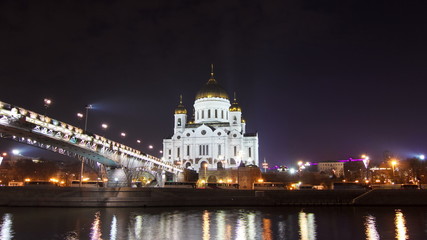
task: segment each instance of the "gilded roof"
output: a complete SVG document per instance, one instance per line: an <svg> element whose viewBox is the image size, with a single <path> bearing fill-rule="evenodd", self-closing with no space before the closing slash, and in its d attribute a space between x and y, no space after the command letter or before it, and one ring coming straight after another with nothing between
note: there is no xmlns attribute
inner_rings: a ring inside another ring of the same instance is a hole
<svg viewBox="0 0 427 240"><path fill-rule="evenodd" d="M224 88L218 84L218 83L214 78L210 78L208 82L197 92L196 97L196 101L197 99L206 98L215 98L213 97L220 98L229 99L228 95Z"/></svg>

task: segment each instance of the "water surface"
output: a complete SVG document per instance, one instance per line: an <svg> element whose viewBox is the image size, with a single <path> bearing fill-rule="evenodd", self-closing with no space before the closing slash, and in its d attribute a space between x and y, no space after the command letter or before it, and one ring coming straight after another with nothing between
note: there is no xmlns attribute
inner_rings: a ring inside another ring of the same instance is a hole
<svg viewBox="0 0 427 240"><path fill-rule="evenodd" d="M291 207L269 208L38 208L24 207L22 208L0 208L0 240L19 239L113 239L119 240L124 239L226 239L301 239L305 240L318 239L427 239L427 208L417 207L394 208L390 207L317 207L299 208Z"/></svg>

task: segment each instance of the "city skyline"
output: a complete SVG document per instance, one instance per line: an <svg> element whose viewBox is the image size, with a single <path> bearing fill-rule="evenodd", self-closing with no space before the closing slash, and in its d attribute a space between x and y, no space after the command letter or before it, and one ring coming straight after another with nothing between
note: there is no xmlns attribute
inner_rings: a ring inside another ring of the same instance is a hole
<svg viewBox="0 0 427 240"><path fill-rule="evenodd" d="M384 152L389 151L403 159L426 153L425 137L427 133L425 105L426 54L427 24L422 10L426 3L371 3L367 5L356 2L319 5L307 2L265 3L231 1L226 4L214 1L153 5L146 3L88 3L84 7L71 3L22 4L13 2L1 2L0 15L6 20L0 22L0 28L6 33L0 41L0 75L3 91L0 100L35 111L83 128L84 123L75 116L79 112L85 114L85 106L91 104L94 108L89 110L88 130L156 156L162 148L162 139L168 136L173 129L173 112L182 93L183 103L191 115L196 92L209 79L210 63L215 64L215 77L231 96L235 91L250 132L259 132L259 157L261 161L265 158L272 165L294 165L298 160L307 161L340 160L367 154L376 162L381 161ZM0 139L2 152L12 143ZM52 104L46 109L43 102L44 98L52 99ZM108 124L108 129L103 131L102 123Z"/></svg>

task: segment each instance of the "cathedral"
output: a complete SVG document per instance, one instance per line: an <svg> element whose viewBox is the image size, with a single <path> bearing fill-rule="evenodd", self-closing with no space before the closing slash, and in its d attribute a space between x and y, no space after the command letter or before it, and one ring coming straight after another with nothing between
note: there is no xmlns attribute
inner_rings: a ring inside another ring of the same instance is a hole
<svg viewBox="0 0 427 240"><path fill-rule="evenodd" d="M255 165L259 166L258 153L258 133L246 133L246 122L242 117L242 112L235 95L232 104L226 90L219 85L214 77L213 66L208 81L196 94L194 105L194 111L192 118L188 118L187 110L182 103L182 95L180 101L175 110L174 119L174 132L172 137L163 140L163 159L175 164L181 165L186 168L193 169L197 171L216 170L236 168L242 165Z"/></svg>

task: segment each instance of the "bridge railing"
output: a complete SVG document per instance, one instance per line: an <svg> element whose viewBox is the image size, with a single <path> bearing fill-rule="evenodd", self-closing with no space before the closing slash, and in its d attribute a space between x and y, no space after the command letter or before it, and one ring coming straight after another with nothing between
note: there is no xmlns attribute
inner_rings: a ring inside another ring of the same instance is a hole
<svg viewBox="0 0 427 240"><path fill-rule="evenodd" d="M120 143L111 140L99 135L86 133L83 129L74 126L35 112L3 102L0 102L0 118L5 117L14 120L8 124L21 123L33 124L32 131L58 139L98 153L101 154L100 149L103 149L102 154L106 155L116 161L126 158L130 158L142 161L147 161L161 168L171 172L183 172L182 168L165 161ZM107 151L111 154L106 154Z"/></svg>

